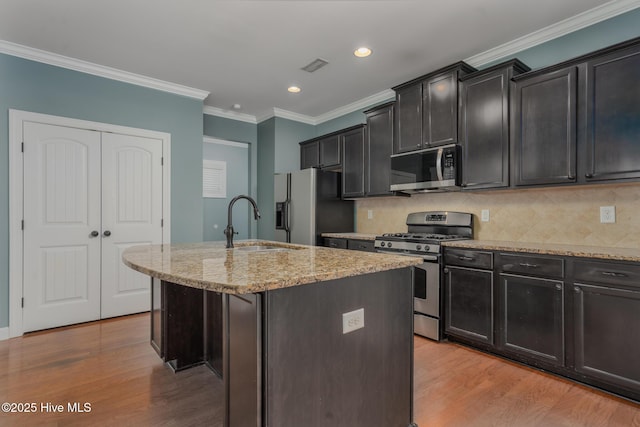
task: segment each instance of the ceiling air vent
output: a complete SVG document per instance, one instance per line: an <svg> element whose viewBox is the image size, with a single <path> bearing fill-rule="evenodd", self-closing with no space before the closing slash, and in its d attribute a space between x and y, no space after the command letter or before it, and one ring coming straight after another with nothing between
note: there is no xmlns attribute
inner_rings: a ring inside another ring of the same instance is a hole
<svg viewBox="0 0 640 427"><path fill-rule="evenodd" d="M328 61L318 58L317 58L310 63L303 67L301 69L310 73L312 73L323 67L328 64Z"/></svg>

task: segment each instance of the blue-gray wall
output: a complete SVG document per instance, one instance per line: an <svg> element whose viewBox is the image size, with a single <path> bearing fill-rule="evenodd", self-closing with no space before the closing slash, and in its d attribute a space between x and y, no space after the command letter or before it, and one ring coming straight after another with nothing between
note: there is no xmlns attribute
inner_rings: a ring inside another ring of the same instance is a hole
<svg viewBox="0 0 640 427"><path fill-rule="evenodd" d="M200 168L193 167L202 163L202 102L197 100L90 75L11 56L0 54L0 327L8 327L8 265L9 231L8 216L9 212L8 137L8 109L15 109L171 133L172 154L171 159L172 174L171 179L171 221L172 241L202 241L202 176Z"/></svg>
<svg viewBox="0 0 640 427"><path fill-rule="evenodd" d="M316 135L314 126L282 118L275 117L275 134L274 138L275 146L275 156L274 173L285 173L300 169L300 155L299 142L315 137Z"/></svg>
<svg viewBox="0 0 640 427"><path fill-rule="evenodd" d="M258 181L257 192L258 190L258 203L261 214L261 218L258 222L258 237L262 239L274 239L275 216L273 211L274 195L274 184L273 175L275 171L275 130L276 118L271 118L258 124L257 129L257 133L259 142L258 147L258 165L257 169Z"/></svg>
<svg viewBox="0 0 640 427"><path fill-rule="evenodd" d="M203 120L203 131L204 135L220 139L238 142L249 143L249 195L257 200L258 196L258 128L256 124L205 114ZM258 235L258 223L252 220L250 224L250 232L249 237L254 238ZM209 219L205 217L205 222Z"/></svg>
<svg viewBox="0 0 640 427"><path fill-rule="evenodd" d="M249 148L248 144L244 147L226 145L211 143L204 143L203 150L203 160L226 161L227 179L227 198L203 198L203 229L205 241L215 241L226 240L223 231L228 221L228 204L233 197L242 194L249 194L250 165ZM234 229L238 234L234 239L246 239L250 237L250 226L249 219L253 220L253 215L249 216L250 206L249 202L245 200L240 200L234 205L232 218Z"/></svg>

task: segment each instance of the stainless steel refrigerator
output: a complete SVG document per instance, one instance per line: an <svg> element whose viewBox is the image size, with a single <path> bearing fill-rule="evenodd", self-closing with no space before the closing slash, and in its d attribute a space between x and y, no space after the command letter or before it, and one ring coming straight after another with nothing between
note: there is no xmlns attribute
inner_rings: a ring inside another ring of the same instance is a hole
<svg viewBox="0 0 640 427"><path fill-rule="evenodd" d="M315 245L322 243L320 235L326 232L354 232L354 205L353 201L341 199L341 173L321 170L311 168L284 174L276 174L274 178L275 220L275 240L280 241L300 244Z"/></svg>

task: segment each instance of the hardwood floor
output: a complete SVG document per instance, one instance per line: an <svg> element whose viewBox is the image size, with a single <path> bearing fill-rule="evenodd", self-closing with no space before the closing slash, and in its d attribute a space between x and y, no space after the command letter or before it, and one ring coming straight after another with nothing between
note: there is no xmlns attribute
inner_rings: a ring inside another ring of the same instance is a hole
<svg viewBox="0 0 640 427"><path fill-rule="evenodd" d="M0 402L36 403L37 413L0 413L0 426L221 426L222 383L206 368L201 366L175 374L163 364L149 344L149 324L148 313L26 335L22 337L0 342ZM415 420L420 427L529 426L640 426L640 406L635 403L544 373L451 343L436 343L416 336L415 341ZM91 412L68 413L67 403L91 403ZM41 404L63 405L64 413L46 413L41 410Z"/></svg>

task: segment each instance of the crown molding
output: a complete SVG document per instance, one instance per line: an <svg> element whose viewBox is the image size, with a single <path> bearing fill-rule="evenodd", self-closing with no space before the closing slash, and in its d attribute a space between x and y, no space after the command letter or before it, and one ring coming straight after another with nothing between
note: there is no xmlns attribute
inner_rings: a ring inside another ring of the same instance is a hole
<svg viewBox="0 0 640 427"><path fill-rule="evenodd" d="M320 124L325 122L356 111L371 107L374 104L390 100L395 98L395 91L388 89L382 91L336 109L330 111L324 114L315 117L316 124Z"/></svg>
<svg viewBox="0 0 640 427"><path fill-rule="evenodd" d="M203 142L205 143L222 145L242 148L246 148L245 149L249 148L250 143L239 142L227 140L224 140L207 136L205 135L203 138Z"/></svg>
<svg viewBox="0 0 640 427"><path fill-rule="evenodd" d="M527 49L568 34L597 23L640 7L640 0L614 0L536 31L496 47L470 57L463 61L474 67L479 67L499 60Z"/></svg>
<svg viewBox="0 0 640 427"><path fill-rule="evenodd" d="M280 118L291 120L311 125L317 125L317 118L313 117L277 108L273 107L273 116Z"/></svg>
<svg viewBox="0 0 640 427"><path fill-rule="evenodd" d="M287 110L281 109L275 107L270 110L256 117L257 123L261 123L271 118L276 117L290 120L311 125L317 125L315 118L310 116L293 112Z"/></svg>
<svg viewBox="0 0 640 427"><path fill-rule="evenodd" d="M254 124L258 123L256 116L251 115L223 109L207 105L203 107L203 114L215 116L235 120Z"/></svg>
<svg viewBox="0 0 640 427"><path fill-rule="evenodd" d="M395 92L389 88L385 90L361 99L318 116L314 117L293 112L277 108L273 108L273 112L269 112L257 117L257 122L260 123L273 117L283 118L312 125L317 125L350 113L356 111L371 107L374 104L395 98Z"/></svg>
<svg viewBox="0 0 640 427"><path fill-rule="evenodd" d="M136 74L53 53L14 43L3 40L0 40L0 53L18 57L92 75L135 85L183 96L200 100L204 100L209 94L209 92Z"/></svg>

